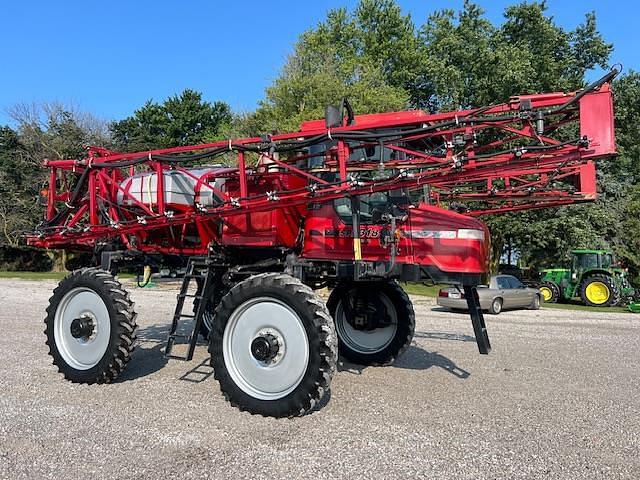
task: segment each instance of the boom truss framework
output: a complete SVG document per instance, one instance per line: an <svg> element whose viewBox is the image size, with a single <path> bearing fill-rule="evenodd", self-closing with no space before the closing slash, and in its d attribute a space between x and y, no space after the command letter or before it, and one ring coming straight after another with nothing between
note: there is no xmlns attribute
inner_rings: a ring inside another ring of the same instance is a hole
<svg viewBox="0 0 640 480"><path fill-rule="evenodd" d="M163 251L190 254L180 240L180 228L194 223L202 234L210 225L211 219L332 200L337 198L405 188L416 189L425 187L431 202L463 203L470 216L591 201L596 197L595 161L615 154L612 99L609 83L618 72L614 71L579 92L517 96L504 104L447 113L427 114L421 110L356 116L349 115L337 122L321 120L303 123L299 132L134 153L120 153L89 146L86 159L44 161L50 171L46 219L28 240L31 245L57 248L92 246L97 240L118 237L129 247L147 243L151 232L160 232L175 241L162 247ZM143 202L124 187L123 182L138 172L154 172L154 192L165 192L165 174L169 170L179 171L196 181L200 189L210 189L219 201L209 207L196 204L191 210L179 211L167 204L164 195L158 195L155 204ZM251 185L276 172L287 172L305 180L304 187L251 194ZM195 177L187 166L222 155L235 155L237 167L219 169L205 179ZM217 187L217 179L238 183L237 194Z"/></svg>

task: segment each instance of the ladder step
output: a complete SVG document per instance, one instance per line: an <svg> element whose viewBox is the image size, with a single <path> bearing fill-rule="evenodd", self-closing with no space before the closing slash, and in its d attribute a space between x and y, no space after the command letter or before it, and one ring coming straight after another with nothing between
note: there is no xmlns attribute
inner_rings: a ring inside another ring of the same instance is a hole
<svg viewBox="0 0 640 480"><path fill-rule="evenodd" d="M203 296L201 295L181 293L177 295L177 297L178 299L183 298L193 298L198 300L202 300Z"/></svg>
<svg viewBox="0 0 640 480"><path fill-rule="evenodd" d="M172 354L166 355L165 353L165 357L169 359L185 361L189 361L190 359L186 356L181 356Z"/></svg>
<svg viewBox="0 0 640 480"><path fill-rule="evenodd" d="M198 274L187 274L182 278L187 279L205 279L206 277L206 275Z"/></svg>
<svg viewBox="0 0 640 480"><path fill-rule="evenodd" d="M205 306L202 301L206 295L210 295L213 281L213 273L211 270L206 258L190 258L187 270L183 278L182 287L177 297L177 302L170 330L167 339L164 356L171 359L182 360L191 360L198 340L198 336L205 312ZM184 314L183 310L186 297L199 300L198 307L193 314ZM172 354L173 347L178 339L187 341L179 344L187 347L185 355L178 355ZM179 334L177 332L180 328L180 321L186 321L191 324L189 330L191 331L189 335ZM192 279L201 279L195 293L188 293Z"/></svg>

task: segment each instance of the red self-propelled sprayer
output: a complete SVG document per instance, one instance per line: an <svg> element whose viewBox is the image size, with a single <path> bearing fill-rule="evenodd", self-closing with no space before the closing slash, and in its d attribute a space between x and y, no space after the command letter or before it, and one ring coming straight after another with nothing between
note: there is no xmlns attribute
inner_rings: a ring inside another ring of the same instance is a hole
<svg viewBox="0 0 640 480"><path fill-rule="evenodd" d="M98 266L74 271L56 287L47 310L46 335L55 366L71 381L85 383L111 382L123 371L133 352L137 318L128 294L113 275L119 268L150 265L183 259L187 268L168 336L166 356L191 360L199 334L207 338L215 375L225 396L240 409L271 416L293 416L309 411L327 394L339 351L346 359L366 365L390 363L407 348L413 338L415 318L411 302L397 281L427 281L460 285L466 298L479 350L483 355L491 350L476 290L488 274L489 233L477 215L590 201L596 197L595 161L615 155L611 82L617 71L612 72L578 92L516 96L503 104L434 115L418 110L355 116L348 103L327 108L326 119L302 123L298 132L134 153L119 153L91 146L85 159L44 161L50 172L45 219L28 238L28 243L42 248L94 251ZM326 304L313 290L325 287L333 289ZM216 157L236 159L233 167L215 164ZM183 355L174 355L174 346L185 342ZM193 302L194 310L184 313L185 302Z"/></svg>

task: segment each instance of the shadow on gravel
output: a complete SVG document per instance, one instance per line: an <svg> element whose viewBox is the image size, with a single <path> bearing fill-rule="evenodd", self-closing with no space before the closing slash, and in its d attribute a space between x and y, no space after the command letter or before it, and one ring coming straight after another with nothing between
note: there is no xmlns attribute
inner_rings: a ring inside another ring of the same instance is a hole
<svg viewBox="0 0 640 480"><path fill-rule="evenodd" d="M139 329L137 333L137 343L131 360L123 373L115 382L124 382L140 378L154 373L160 370L168 363L168 359L164 355L164 350L169 330L169 325L154 325ZM209 365L209 358L207 358L179 378L181 380L197 383L204 381L213 374L213 370ZM186 348L186 345L176 344L175 349ZM205 343L201 338L199 343ZM181 353L181 349L177 352Z"/></svg>
<svg viewBox="0 0 640 480"><path fill-rule="evenodd" d="M163 352L168 332L168 325L152 325L138 330L136 346L131 359L123 373L116 381L116 383L134 380L152 374L164 367L167 363L167 359L164 357Z"/></svg>
<svg viewBox="0 0 640 480"><path fill-rule="evenodd" d="M434 367L441 368L458 378L465 379L471 376L469 372L461 368L448 358L436 352L429 352L419 347L411 345L389 368L397 368L413 370L425 370ZM357 375L362 374L362 371L369 367L350 363L346 361L340 360L338 366L338 371L351 373Z"/></svg>
<svg viewBox="0 0 640 480"><path fill-rule="evenodd" d="M414 333L414 338L421 338L437 340L451 341L472 342L476 341L474 337L468 335L451 333L439 332L418 332L418 331Z"/></svg>
<svg viewBox="0 0 640 480"><path fill-rule="evenodd" d="M208 357L201 362L181 376L179 379L185 381L192 383L200 383L206 380L213 375L214 371L212 366L210 364L212 358Z"/></svg>
<svg viewBox="0 0 640 480"><path fill-rule="evenodd" d="M139 330L137 335L138 342L131 361L123 373L115 382L124 382L137 379L154 373L164 367L169 360L163 356L169 325L153 325ZM469 377L470 373L456 365L452 360L436 352L430 352L412 344L390 367L414 370L424 370L434 367L442 368L458 378L465 379ZM195 383L200 383L213 376L213 369L210 365L210 358L208 357L182 375L179 380ZM414 337L447 341L475 342L474 338L468 335L442 332L421 332L417 331ZM353 364L340 358L338 362L338 371L360 375L367 366Z"/></svg>

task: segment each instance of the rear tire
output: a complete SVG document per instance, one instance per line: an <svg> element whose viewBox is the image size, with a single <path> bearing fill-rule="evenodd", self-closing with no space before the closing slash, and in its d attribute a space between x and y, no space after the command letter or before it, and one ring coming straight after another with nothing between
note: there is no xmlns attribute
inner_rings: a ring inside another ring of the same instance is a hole
<svg viewBox="0 0 640 480"><path fill-rule="evenodd" d="M489 311L490 314L497 315L501 313L503 305L503 302L501 298L495 298L492 302L492 303L488 311Z"/></svg>
<svg viewBox="0 0 640 480"><path fill-rule="evenodd" d="M207 302L199 332L200 336L205 340L208 340L214 322L215 310L224 296L231 290L220 282L218 282L215 287L212 295L207 299L202 299ZM201 296L204 282L199 277L196 281L197 289L196 294ZM193 313L196 314L200 300L196 298L193 303Z"/></svg>
<svg viewBox="0 0 640 480"><path fill-rule="evenodd" d="M620 300L620 294L616 285L612 278L606 275L599 274L595 274L584 280L580 289L580 296L583 303L588 306L599 307L607 307L615 305Z"/></svg>
<svg viewBox="0 0 640 480"><path fill-rule="evenodd" d="M351 362L363 365L389 365L408 348L413 338L415 327L415 315L411 301L405 292L396 282L389 282L343 283L338 285L332 292L328 300L327 305L335 322L340 355ZM372 295L374 300L379 298L381 303L376 308L383 307L391 322L388 326L368 330L364 328L356 328L353 324L353 319L347 318L343 302L349 302L350 309L357 295Z"/></svg>
<svg viewBox="0 0 640 480"><path fill-rule="evenodd" d="M244 411L265 416L280 417L300 416L313 409L327 393L336 366L337 344L333 323L325 306L309 287L289 275L278 273L266 273L253 276L233 287L216 308L215 319L209 340L209 348L214 374L226 399L234 406Z"/></svg>
<svg viewBox="0 0 640 480"><path fill-rule="evenodd" d="M131 357L136 337L136 315L133 302L122 286L109 272L96 268L85 268L73 272L61 281L54 291L49 304L45 321L45 333L50 354L53 358L53 363L67 380L77 383L109 383L116 379L124 369Z"/></svg>

